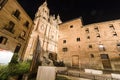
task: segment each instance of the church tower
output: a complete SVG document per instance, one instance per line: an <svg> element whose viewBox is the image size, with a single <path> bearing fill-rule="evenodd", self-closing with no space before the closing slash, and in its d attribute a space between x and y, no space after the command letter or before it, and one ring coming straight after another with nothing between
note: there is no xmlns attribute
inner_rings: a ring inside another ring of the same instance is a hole
<svg viewBox="0 0 120 80"><path fill-rule="evenodd" d="M38 9L38 10L35 15L34 22L34 28L32 32L31 38L29 42L29 43L26 53L27 54L29 55L24 58L27 59L32 59L34 55L36 55L38 52L40 56L39 55L39 60L41 60L43 56L49 59L53 60L57 60L57 52L58 54L57 49L58 38L59 30L59 24L63 22L60 20L60 16L58 14L57 18L55 15L50 15L50 12L48 7L47 6L47 2L45 1ZM38 39L37 41L38 38L40 42L40 50L39 48L37 52L36 50L36 46L38 45L37 43Z"/></svg>

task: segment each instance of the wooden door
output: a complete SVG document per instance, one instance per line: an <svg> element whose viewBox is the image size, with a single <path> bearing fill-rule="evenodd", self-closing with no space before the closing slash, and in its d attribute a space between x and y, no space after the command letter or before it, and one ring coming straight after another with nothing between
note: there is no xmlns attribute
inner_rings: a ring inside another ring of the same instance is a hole
<svg viewBox="0 0 120 80"><path fill-rule="evenodd" d="M111 69L111 67L110 60L102 60L102 62L104 69Z"/></svg>
<svg viewBox="0 0 120 80"><path fill-rule="evenodd" d="M105 69L111 69L111 65L110 60L108 54L101 54L101 57L104 70Z"/></svg>
<svg viewBox="0 0 120 80"><path fill-rule="evenodd" d="M73 55L72 58L72 66L74 67L78 67L79 65L79 56L77 55Z"/></svg>

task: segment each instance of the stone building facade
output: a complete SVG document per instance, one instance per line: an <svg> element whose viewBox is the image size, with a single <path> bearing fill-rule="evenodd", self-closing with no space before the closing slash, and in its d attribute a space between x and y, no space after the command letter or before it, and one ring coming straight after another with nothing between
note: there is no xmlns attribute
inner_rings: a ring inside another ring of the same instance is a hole
<svg viewBox="0 0 120 80"><path fill-rule="evenodd" d="M60 60L64 61L65 65L70 67L85 68L101 69L120 70L120 34L120 20L115 20L102 22L90 24L88 25L82 25L82 23L81 18L78 18L76 19L62 23L59 28L59 33L58 46L59 60Z"/></svg>
<svg viewBox="0 0 120 80"><path fill-rule="evenodd" d="M20 5L16 0L0 0L0 49L3 50L7 50L18 54L20 59L22 60L23 57L27 46L28 42L32 29L32 25L33 23L31 19Z"/></svg>
<svg viewBox="0 0 120 80"><path fill-rule="evenodd" d="M56 19L55 15L51 16L53 15L50 15L50 12L47 6L47 2L44 2L38 9L38 10L35 15L34 22L34 26L33 24L34 30L33 28L32 34L30 39L29 44L26 51L26 57L25 55L24 60L32 59L33 57L34 56L38 54L39 54L40 57L38 58L42 59L40 58L44 56L55 60L56 60L57 56L57 47L58 41L59 25L57 25L61 23L61 21L59 15L58 15ZM39 44L38 42L39 40Z"/></svg>

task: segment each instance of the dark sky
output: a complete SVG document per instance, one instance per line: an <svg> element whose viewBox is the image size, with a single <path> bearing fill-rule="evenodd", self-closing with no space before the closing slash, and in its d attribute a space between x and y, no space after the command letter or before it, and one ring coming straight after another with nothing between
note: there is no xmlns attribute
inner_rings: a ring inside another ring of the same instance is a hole
<svg viewBox="0 0 120 80"><path fill-rule="evenodd" d="M117 19L120 19L120 0L116 1L117 0L102 0L104 1L100 0L47 0L48 4L48 8L50 9L50 14L59 14L61 18L61 19L63 22L66 21L80 17L82 17L83 21L83 24L88 24L92 23L105 21ZM18 0L18 1L28 14L32 19L33 19L36 12L38 8L45 0Z"/></svg>

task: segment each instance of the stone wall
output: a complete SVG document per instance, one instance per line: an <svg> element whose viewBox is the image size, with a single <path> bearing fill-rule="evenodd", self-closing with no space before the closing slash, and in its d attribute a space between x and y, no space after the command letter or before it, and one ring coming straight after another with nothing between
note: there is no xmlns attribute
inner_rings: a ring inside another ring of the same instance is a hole
<svg viewBox="0 0 120 80"><path fill-rule="evenodd" d="M95 23L87 25L82 25L81 19L79 18L61 24L59 30L60 31L59 38L58 49L60 60L62 60L66 63L68 64L69 61L69 65L70 63L73 68L75 64L78 68L86 68L103 69L108 69L119 70L117 66L118 64L119 66L120 62L119 56L120 58L119 49L120 51L119 46L120 40L119 42L120 32L120 20L107 21L105 22ZM77 41L77 38L79 38L81 39ZM67 50L62 49L64 48L67 48ZM76 59L75 57L76 55ZM64 42L65 41L67 42Z"/></svg>

